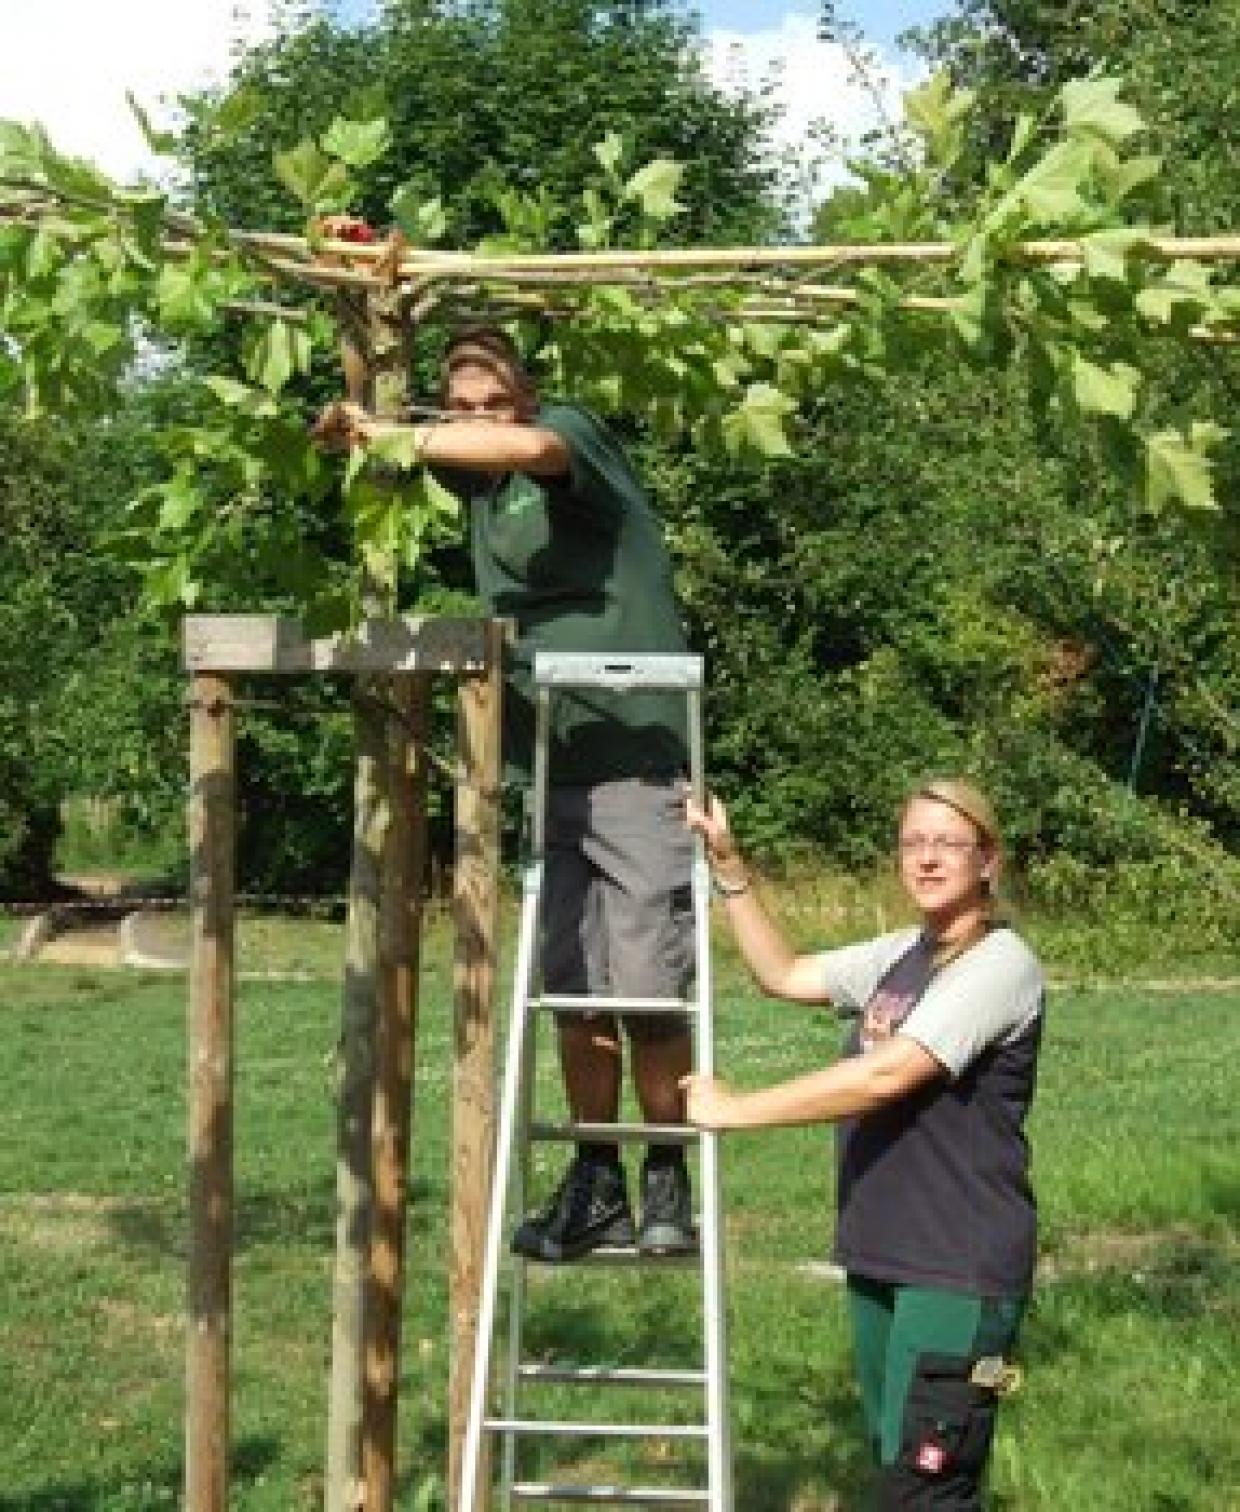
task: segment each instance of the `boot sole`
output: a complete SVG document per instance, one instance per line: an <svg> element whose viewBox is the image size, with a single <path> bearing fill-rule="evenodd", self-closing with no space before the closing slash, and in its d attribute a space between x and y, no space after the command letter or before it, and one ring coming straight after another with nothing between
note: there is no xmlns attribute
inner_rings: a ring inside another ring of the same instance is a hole
<svg viewBox="0 0 1240 1512"><path fill-rule="evenodd" d="M700 1247L698 1236L694 1233L687 1233L676 1225L655 1224L642 1231L638 1239L638 1248L643 1254L656 1255L681 1255L698 1253Z"/></svg>
<svg viewBox="0 0 1240 1512"><path fill-rule="evenodd" d="M519 1242L519 1233L513 1237L510 1247L513 1253L525 1258L552 1264L572 1262L600 1248L622 1248L635 1246L635 1233L631 1222L613 1222L606 1227L583 1236L567 1245L551 1240L536 1240L528 1244Z"/></svg>

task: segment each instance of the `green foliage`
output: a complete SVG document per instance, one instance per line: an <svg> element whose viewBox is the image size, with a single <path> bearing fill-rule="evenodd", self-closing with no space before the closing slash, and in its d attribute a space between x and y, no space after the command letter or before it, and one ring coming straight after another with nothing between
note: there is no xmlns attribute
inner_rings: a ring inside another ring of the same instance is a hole
<svg viewBox="0 0 1240 1512"><path fill-rule="evenodd" d="M343 893L349 866L352 733L345 690L295 685L279 687L281 717L247 717L241 730L238 748L239 771L244 774L238 814L238 874L242 889L261 893L329 895ZM276 690L254 685L260 699Z"/></svg>
<svg viewBox="0 0 1240 1512"><path fill-rule="evenodd" d="M1104 453L1084 445L1068 424L1050 430L1030 415L1017 373L1000 380L927 358L924 369L877 391L837 389L823 395L806 419L807 436L798 456L767 472L732 467L725 476L699 455L645 461L666 511L693 638L709 662L708 740L714 780L735 808L739 833L770 856L799 851L860 867L888 854L894 810L909 785L934 771L967 770L995 792L1018 867L1064 852L1095 868L1193 854L1212 867L1222 853L1183 818L1200 814L1228 846L1240 835L1234 785L1240 654L1226 627L1240 611L1234 559L1214 531L1188 535L1178 520L1138 516ZM1153 669L1156 685L1152 725L1142 743L1143 710Z"/></svg>
<svg viewBox="0 0 1240 1512"><path fill-rule="evenodd" d="M270 143L320 142L335 117L388 121L392 147L360 174L359 210L377 227L387 223L397 203L438 199L448 209L456 244L471 246L502 230L501 198L544 188L555 206L546 230L551 246L577 245L573 206L601 167L594 144L625 137L633 167L671 159L679 185L664 180L673 170L645 170L657 199L678 193L687 206L676 232L682 243L762 240L778 223L779 182L754 149L771 123L771 109L756 95L725 97L707 81L694 48L695 26L669 4L590 4L583 0L478 0L465 7L438 0L397 0L369 26L346 28L320 16L290 20L272 41L243 55L223 97L202 100L184 142L201 202L232 223L297 228L271 172ZM261 101L261 110L236 130L222 130L218 116L237 98Z"/></svg>
<svg viewBox="0 0 1240 1512"><path fill-rule="evenodd" d="M1075 93L1092 85L1088 77L1102 59L1109 71L1126 79L1125 97L1150 126L1165 160L1161 205L1170 224L1203 232L1236 226L1240 201L1231 167L1234 148L1224 124L1234 106L1234 60L1240 41L1240 18L1230 0L1199 0L1178 7L1163 0L1097 0L1086 7L1047 6L1032 0L962 0L952 17L936 25L923 41L930 54L979 95L982 108L972 127L975 138L990 140L1035 99L1068 82Z"/></svg>
<svg viewBox="0 0 1240 1512"><path fill-rule="evenodd" d="M94 429L22 421L0 406L0 703L0 895L35 897L47 891L63 798L75 792L134 794L132 817L140 826L156 826L172 807L179 814L183 791L179 734L180 694L170 637L154 635L132 615L133 585L129 574L88 548L150 461L137 428L122 424Z"/></svg>
<svg viewBox="0 0 1240 1512"><path fill-rule="evenodd" d="M1236 289L1198 263L1154 264L1144 255L1177 190L1161 158L1166 110L1146 88L1149 54L1139 46L1138 93L1053 63L1054 89L1004 93L984 47L956 70L968 89L939 74L910 96L904 151L858 164L861 182L825 206L816 231L840 239L953 241L960 266L870 269L829 324L753 316L754 288L557 288L555 320L529 318L519 331L547 385L641 424L660 445L648 467L668 508L696 641L712 655L712 749L752 836L770 850L810 841L855 864L879 854L902 785L930 767L965 767L999 786L1021 857L1035 860L1070 845L1092 866L1171 853L1165 817L1127 800L1134 782L1207 819L1228 842L1237 835L1235 638L1219 631L1235 608L1234 538L1225 519L1184 525L1172 504L1203 514L1237 485L1235 440L1211 419L1235 408L1225 373L1182 339L1195 327L1235 323ZM674 6L555 4L492 0L467 7L408 0L362 31L297 20L240 62L225 94L193 101L181 151L193 184L194 218L152 190L128 191L56 153L36 129L0 129L0 169L39 223L0 226L0 386L29 410L99 415L126 398L136 338L186 353L157 426L163 465L140 476L125 520L106 519L112 554L140 565L148 603L297 610L317 631L357 620L366 579L428 603L456 519L402 445L326 462L305 434L316 401L333 388L343 302L301 292L287 314L248 315L245 336L219 335L232 310L282 290L255 249L226 235L225 222L301 230L320 245L319 214L346 206L413 238L492 250L618 247L765 239L779 224L777 184L755 163L766 114L754 100L726 101L703 81ZM1079 238L1083 263L1029 263L1019 244L1047 233ZM292 771L291 747L268 730L259 739L266 802ZM1138 750L1143 693L1159 677L1153 734ZM313 788L325 796L334 756L312 752ZM329 847L315 835L294 869L309 874ZM1187 138L1172 121L1167 163L1180 172ZM949 319L902 307L909 295L939 300ZM1025 6L1007 5L1026 28L1056 30ZM270 830L254 846L264 862L286 842Z"/></svg>

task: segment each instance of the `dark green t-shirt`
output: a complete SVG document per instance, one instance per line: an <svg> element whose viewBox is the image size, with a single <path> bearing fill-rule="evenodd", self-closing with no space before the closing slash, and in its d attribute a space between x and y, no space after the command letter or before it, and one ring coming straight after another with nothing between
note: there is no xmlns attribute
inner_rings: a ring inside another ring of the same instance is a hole
<svg viewBox="0 0 1240 1512"><path fill-rule="evenodd" d="M658 519L620 446L596 417L576 405L549 402L541 407L534 422L560 435L571 456L570 474L561 479L539 479L516 473L497 478L450 473L443 480L464 497L469 511L472 555L478 591L491 614L515 619L519 632L505 699L505 752L511 768L528 774L533 741L532 660L535 650L681 653L687 648L673 592L671 568ZM684 700L680 695L591 692L553 694L550 780L555 784L592 783L626 776L674 774L686 767Z"/></svg>

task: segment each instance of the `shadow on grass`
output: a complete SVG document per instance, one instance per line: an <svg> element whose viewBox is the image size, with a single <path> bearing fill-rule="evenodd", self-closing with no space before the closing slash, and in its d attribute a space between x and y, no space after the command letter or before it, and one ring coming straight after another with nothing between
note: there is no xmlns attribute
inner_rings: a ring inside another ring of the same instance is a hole
<svg viewBox="0 0 1240 1512"><path fill-rule="evenodd" d="M336 1191L333 1178L327 1176L314 1187L294 1192L242 1190L235 1200L233 1253L239 1255L256 1246L295 1239L299 1245L330 1250L334 1244ZM181 1202L176 1207L135 1202L112 1208L107 1214L107 1228L120 1248L184 1259L188 1251L187 1222ZM417 1181L410 1184L408 1196L410 1232L416 1232L419 1225L418 1207L437 1195L427 1182Z"/></svg>
<svg viewBox="0 0 1240 1512"><path fill-rule="evenodd" d="M736 1507L769 1511L801 1506L807 1512L860 1512L872 1476L855 1393L849 1378L819 1359L789 1361L770 1388L733 1379L729 1417ZM694 1367L700 1365L702 1346L700 1313L695 1304L676 1309L655 1289L618 1308L614 1298L539 1297L526 1329L525 1357L549 1363L643 1367ZM522 1455L521 1469L570 1480L613 1481L628 1485L705 1486L707 1474L703 1447L665 1441L624 1453L586 1436ZM572 1388L525 1388L521 1416L671 1423L702 1422L701 1393L653 1392L638 1398L629 1393L591 1391L585 1399L572 1396Z"/></svg>
<svg viewBox="0 0 1240 1512"><path fill-rule="evenodd" d="M70 1482L61 1481L36 1490L9 1496L0 1491L0 1512L97 1512L98 1507L117 1504L121 1498L126 1506L155 1508L178 1505L183 1486L184 1470L181 1462L165 1462L158 1465L117 1472L117 1478ZM279 1442L269 1437L245 1439L232 1449L230 1478L233 1485L264 1476L279 1457Z"/></svg>
<svg viewBox="0 0 1240 1512"><path fill-rule="evenodd" d="M1207 1197L1214 1212L1235 1226L1240 1220L1240 1178L1232 1165L1225 1169L1219 1164L1204 1175L1204 1185Z"/></svg>
<svg viewBox="0 0 1240 1512"><path fill-rule="evenodd" d="M1031 1362L1052 1361L1082 1353L1079 1318L1083 1315L1099 1322L1147 1319L1151 1324L1204 1319L1216 1314L1234 1282L1234 1256L1229 1246L1200 1236L1180 1236L1135 1253L1124 1262L1071 1273L1039 1285L1034 1294L1029 1321L1023 1331L1020 1353Z"/></svg>

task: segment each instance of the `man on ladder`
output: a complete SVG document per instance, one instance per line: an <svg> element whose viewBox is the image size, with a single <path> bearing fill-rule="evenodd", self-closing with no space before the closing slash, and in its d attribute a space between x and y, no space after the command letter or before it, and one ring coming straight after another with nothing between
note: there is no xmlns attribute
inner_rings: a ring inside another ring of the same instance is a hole
<svg viewBox="0 0 1240 1512"><path fill-rule="evenodd" d="M442 401L449 420L414 426L417 454L466 505L477 588L491 614L515 619L519 638L505 700L505 748L509 768L529 776L534 722L531 669L534 652L682 653L685 645L659 522L621 447L596 418L574 404L541 403L515 346L501 330L481 326L456 333L445 350ZM694 954L690 877L692 854L678 783L687 766L683 699L665 693L592 691L558 696L552 725L543 903L542 976L548 994L682 998L693 974ZM548 1207L519 1223L511 1243L519 1255L547 1262L572 1261L599 1247L634 1243L634 1222L618 1145L604 1140L582 1142ZM619 1115L622 1066L617 1023L612 1015L562 1014L558 1023L561 1069L573 1122L612 1125ZM681 1078L692 1069L692 1041L684 1018L635 1014L626 1018L636 1095L647 1124L683 1124ZM684 1252L695 1246L690 1188L683 1145L654 1143L643 1160L636 1241L646 1253ZM352 405L332 409L357 440L394 428Z"/></svg>
<svg viewBox="0 0 1240 1512"><path fill-rule="evenodd" d="M516 983L485 1256L476 1357L456 1512L488 1506L486 1440L502 1441L501 1500L695 1507L731 1512L722 1244L716 1136L685 1127L682 1076L713 1071L705 857L684 824L682 780L687 770L701 787L701 662L687 655L659 522L621 448L597 419L573 404L540 403L514 343L493 327L457 332L445 351L440 421L413 426L416 453L466 504L477 587L491 614L516 620L518 637L504 703L507 765L528 778L536 754L531 863L526 869ZM527 1261L562 1263L590 1256L607 1264L681 1255L701 1273L702 1368L551 1366L525 1358L522 1346L523 1275ZM704 1487L565 1485L517 1478L517 1441L567 1436L696 1441L706 1450ZM503 1417L487 1411L509 1172L516 1167L524 1191L526 1144L531 1137L574 1139L577 1151L548 1206L515 1224ZM702 1421L647 1424L526 1418L517 1409L522 1389L557 1382L593 1391L701 1392ZM570 1125L539 1133L531 1122L534 1009L555 1013ZM345 402L329 407L319 422L324 439L363 441L392 426ZM620 1124L621 1050L613 998L629 1034L641 1125ZM618 1146L654 1127L640 1175L640 1222L635 1225ZM695 1227L685 1145L698 1148L702 1234Z"/></svg>

